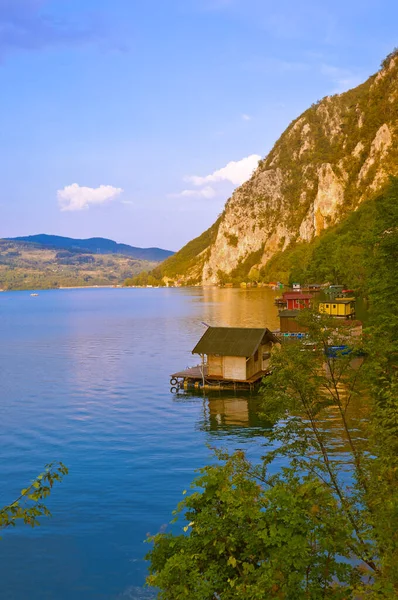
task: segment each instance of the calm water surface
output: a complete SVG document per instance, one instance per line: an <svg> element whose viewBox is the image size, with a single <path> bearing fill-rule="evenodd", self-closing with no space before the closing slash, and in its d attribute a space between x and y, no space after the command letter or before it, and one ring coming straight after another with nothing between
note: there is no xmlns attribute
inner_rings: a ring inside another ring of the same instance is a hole
<svg viewBox="0 0 398 600"><path fill-rule="evenodd" d="M278 327L277 311L273 304L274 293L269 290L193 289L112 289L44 291L35 299L27 292L0 293L0 384L1 396L0 507L14 499L22 488L51 460L62 460L71 471L62 484L55 487L48 504L53 514L52 520L43 519L41 528L20 527L5 532L0 543L0 599L5 600L155 598L154 593L143 588L147 567L143 559L147 549L144 541L147 533L155 533L171 520L171 512L194 477L194 470L211 461L208 445L231 449L243 448L254 458L262 454L260 434L266 433L266 425L257 416L257 399L237 396L190 397L170 395L169 374L198 362L190 351L205 330L202 321L212 325Z"/></svg>

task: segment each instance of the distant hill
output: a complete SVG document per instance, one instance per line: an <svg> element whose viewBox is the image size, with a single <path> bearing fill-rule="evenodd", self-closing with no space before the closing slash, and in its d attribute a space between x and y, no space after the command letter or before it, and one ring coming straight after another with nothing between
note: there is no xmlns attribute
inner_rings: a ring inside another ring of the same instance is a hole
<svg viewBox="0 0 398 600"><path fill-rule="evenodd" d="M71 251L88 252L96 254L118 254L130 257L139 260L143 260L153 262L160 262L174 254L174 252L158 248L141 248L135 247L125 244L118 243L112 240L103 238L75 239L61 236L42 234L26 236L11 238L6 238L7 241L24 242L35 244L48 248L57 249L65 249Z"/></svg>
<svg viewBox="0 0 398 600"><path fill-rule="evenodd" d="M111 253L111 250L102 248L101 253L97 251L100 246L96 246L94 253L85 248L59 246L21 240L10 240L0 239L0 290L25 290L83 286L120 286L127 279L154 269L160 263L154 260L145 260L121 253ZM36 239L42 236L31 236ZM44 236L50 238L53 236Z"/></svg>

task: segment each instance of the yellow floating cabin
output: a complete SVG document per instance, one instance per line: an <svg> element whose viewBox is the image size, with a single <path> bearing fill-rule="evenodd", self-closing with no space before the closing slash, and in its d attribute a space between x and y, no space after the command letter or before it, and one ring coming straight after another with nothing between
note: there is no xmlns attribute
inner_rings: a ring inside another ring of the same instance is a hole
<svg viewBox="0 0 398 600"><path fill-rule="evenodd" d="M252 389L269 371L270 356L273 345L279 343L279 339L267 328L209 327L191 352L200 355L202 360L200 365L173 374L170 381L173 393L179 389L207 388L224 389Z"/></svg>
<svg viewBox="0 0 398 600"><path fill-rule="evenodd" d="M327 314L331 316L347 318L354 318L355 314L355 300L354 296L349 298L338 298L325 301L319 303L319 312L323 314Z"/></svg>

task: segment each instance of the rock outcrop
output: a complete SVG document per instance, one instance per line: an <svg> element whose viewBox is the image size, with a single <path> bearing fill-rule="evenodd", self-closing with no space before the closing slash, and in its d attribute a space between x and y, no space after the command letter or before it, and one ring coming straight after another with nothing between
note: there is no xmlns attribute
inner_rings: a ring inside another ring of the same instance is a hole
<svg viewBox="0 0 398 600"><path fill-rule="evenodd" d="M339 221L382 187L390 175L398 175L398 55L396 51L384 61L382 69L363 84L345 93L325 98L305 112L288 127L267 157L262 160L250 180L237 189L227 202L222 216L213 227L209 245L200 249L198 261L192 260L188 269L179 273L177 278L183 281L193 281L210 284L249 272L251 268L261 269L274 254L295 242L308 242ZM179 252L173 258L173 265L178 264ZM163 271L167 277L167 261Z"/></svg>

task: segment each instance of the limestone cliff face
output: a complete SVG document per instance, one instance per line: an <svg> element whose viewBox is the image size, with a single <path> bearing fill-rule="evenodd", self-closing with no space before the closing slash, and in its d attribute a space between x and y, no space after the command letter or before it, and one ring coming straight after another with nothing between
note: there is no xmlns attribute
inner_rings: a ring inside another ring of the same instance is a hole
<svg viewBox="0 0 398 600"><path fill-rule="evenodd" d="M336 223L381 187L390 175L398 175L398 54L394 53L385 60L381 71L359 87L342 94L326 98L309 109L287 128L270 153L260 164L250 180L236 190L228 201L210 245L201 254L200 266L179 275L186 280L193 277L205 284L216 283L221 279L234 276L234 271L249 273L251 268L259 269L277 252L284 249L292 242L310 241L328 227Z"/></svg>

